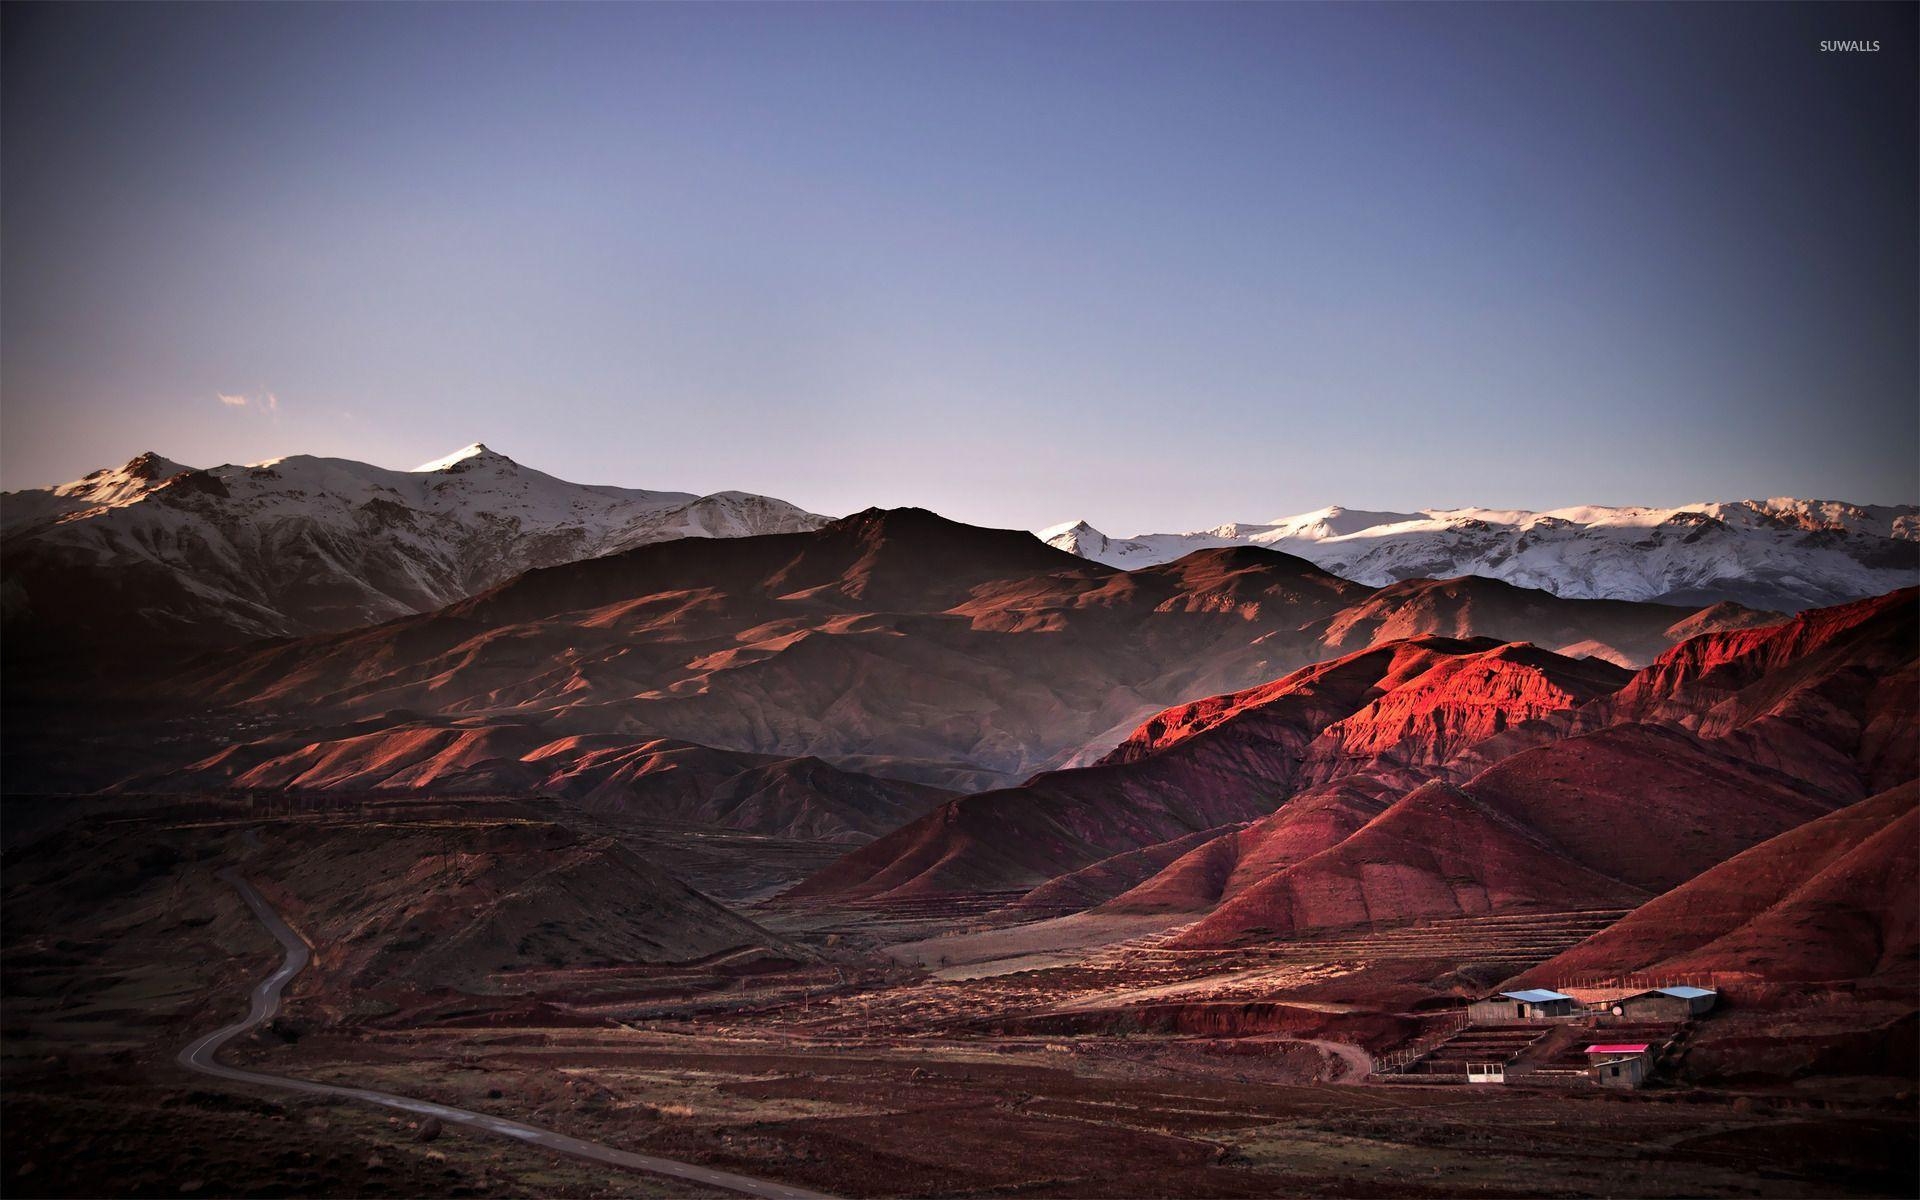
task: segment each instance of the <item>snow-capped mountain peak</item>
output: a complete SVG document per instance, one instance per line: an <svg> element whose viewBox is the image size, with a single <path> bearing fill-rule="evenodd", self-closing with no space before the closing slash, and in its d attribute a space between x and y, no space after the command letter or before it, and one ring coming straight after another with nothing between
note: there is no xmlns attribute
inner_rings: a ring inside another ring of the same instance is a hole
<svg viewBox="0 0 1920 1200"><path fill-rule="evenodd" d="M149 450L136 456L121 467L97 470L80 479L53 489L57 495L76 500L85 500L95 504L110 504L127 502L163 482L190 469Z"/></svg>
<svg viewBox="0 0 1920 1200"><path fill-rule="evenodd" d="M461 463L467 463L473 460L496 460L510 465L514 465L512 460L489 449L484 443L475 442L446 455L413 468L413 473L422 473L442 471L450 469Z"/></svg>
<svg viewBox="0 0 1920 1200"><path fill-rule="evenodd" d="M1335 504L1310 512L1289 517L1277 518L1263 526L1236 526L1249 532L1267 529L1287 529L1290 537L1318 540L1355 533L1367 529L1421 519L1426 514L1414 514L1353 510Z"/></svg>
<svg viewBox="0 0 1920 1200"><path fill-rule="evenodd" d="M408 472L345 459L300 454L200 471L151 453L58 487L8 493L0 501L0 525L6 533L8 616L60 608L78 580L97 578L102 595L119 595L125 580L139 578L139 610L128 617L186 641L321 632L443 606L523 571L679 537L729 537L817 528L828 520L780 500L733 491L712 495L575 484L522 465L478 442Z"/></svg>
<svg viewBox="0 0 1920 1200"><path fill-rule="evenodd" d="M1356 510L1332 506L1260 524L1229 523L1194 532L1113 538L1082 521L1039 531L1049 545L1127 570L1169 561L1197 549L1243 544L1286 551L1361 583L1379 586L1403 579L1481 575L1570 597L1709 603L1727 599L1762 608L1796 610L1886 592L1920 580L1920 506L1862 506L1844 502L1780 498L1700 503L1676 508L1577 506L1543 512L1478 508L1428 509L1413 513Z"/></svg>

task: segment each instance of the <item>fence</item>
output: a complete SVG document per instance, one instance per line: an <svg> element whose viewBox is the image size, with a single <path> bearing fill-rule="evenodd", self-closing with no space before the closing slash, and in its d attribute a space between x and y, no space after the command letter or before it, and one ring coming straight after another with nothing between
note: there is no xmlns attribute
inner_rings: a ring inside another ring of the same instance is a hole
<svg viewBox="0 0 1920 1200"><path fill-rule="evenodd" d="M1467 1010L1463 1008L1446 1012L1433 1029L1421 1035L1405 1047L1390 1054L1372 1057L1372 1074L1400 1074L1411 1063L1429 1053L1469 1024Z"/></svg>
<svg viewBox="0 0 1920 1200"><path fill-rule="evenodd" d="M1591 991L1620 989L1638 992L1665 987L1687 986L1704 988L1718 992L1723 990L1721 972L1667 973L1648 973L1628 972L1609 974L1601 973L1581 974L1563 977L1548 985L1553 990L1569 993L1575 989Z"/></svg>

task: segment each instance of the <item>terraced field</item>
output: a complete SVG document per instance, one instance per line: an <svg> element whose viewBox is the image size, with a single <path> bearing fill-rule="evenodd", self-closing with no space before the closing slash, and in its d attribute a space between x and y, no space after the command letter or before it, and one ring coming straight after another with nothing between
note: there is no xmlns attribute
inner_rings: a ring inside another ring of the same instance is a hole
<svg viewBox="0 0 1920 1200"><path fill-rule="evenodd" d="M813 1035L847 1035L875 1027L949 1034L988 1023L1024 1021L1047 1016L1115 1012L1147 1006L1278 1004L1335 1014L1360 1010L1322 994L1342 980L1382 971L1413 979L1439 975L1460 962L1474 963L1488 979L1502 979L1551 957L1618 919L1625 910L1596 910L1464 918L1375 929L1351 929L1226 950L1191 950L1175 946L1182 924L1086 948L1071 939L1087 936L1080 917L995 928L987 917L1003 898L979 896L938 901L920 899L824 909L764 909L760 918L773 928L879 942L920 934L937 925L963 931L899 947L902 953L934 970L931 978L903 979L897 986L852 996L815 995L803 1014L789 1009L778 1016ZM969 918L981 918L987 929L968 928ZM958 966L939 971L949 954Z"/></svg>
<svg viewBox="0 0 1920 1200"><path fill-rule="evenodd" d="M1439 959L1510 966L1516 971L1551 957L1621 919L1629 909L1603 909L1560 912L1492 915L1403 924L1382 928L1359 928L1285 939L1260 948L1257 952L1273 961L1377 961ZM1188 951L1144 943L1139 948L1142 953L1197 956L1242 954L1248 951Z"/></svg>

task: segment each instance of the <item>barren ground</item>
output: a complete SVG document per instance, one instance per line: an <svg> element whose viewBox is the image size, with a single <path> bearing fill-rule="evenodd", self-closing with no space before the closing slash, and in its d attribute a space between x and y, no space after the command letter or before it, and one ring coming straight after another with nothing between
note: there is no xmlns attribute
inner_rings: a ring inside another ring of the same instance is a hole
<svg viewBox="0 0 1920 1200"><path fill-rule="evenodd" d="M1168 931L1124 928L1000 929L986 901L975 911L748 908L746 913L819 957L807 963L498 964L484 994L392 988L354 992L324 971L293 981L284 1017L230 1055L269 1071L398 1091L548 1126L579 1137L848 1196L1328 1195L1333 1196L1890 1196L1915 1194L1916 1128L1911 1074L1784 1077L1709 1089L1679 1077L1630 1095L1355 1083L1341 1051L1390 1049L1431 1027L1431 1016L1401 999L1463 965L1449 938L1497 942L1463 929L1430 931L1417 945L1389 931L1234 952L1174 952L1159 944ZM286 835L258 821L182 820L149 813L116 825L109 855L41 862L31 846L10 851L6 881L4 1187L7 1195L191 1194L695 1195L686 1185L598 1168L449 1130L430 1142L389 1113L241 1089L220 1090L172 1064L180 1044L238 1013L245 988L278 961L272 942L212 872L232 861L271 887L273 866L251 852ZM687 848L654 831L656 861L706 862L716 876L746 877L716 846ZM330 897L286 894L290 920L341 919ZM1808 1038L1857 1036L1860 1025L1828 1009L1826 1022L1798 1017ZM1764 1036L1782 1024L1758 1012L1722 1015L1728 1035ZM1544 953L1538 928L1507 937L1513 955ZM301 837L322 837L340 817L302 817ZM782 846L786 863L805 861L804 847Z"/></svg>

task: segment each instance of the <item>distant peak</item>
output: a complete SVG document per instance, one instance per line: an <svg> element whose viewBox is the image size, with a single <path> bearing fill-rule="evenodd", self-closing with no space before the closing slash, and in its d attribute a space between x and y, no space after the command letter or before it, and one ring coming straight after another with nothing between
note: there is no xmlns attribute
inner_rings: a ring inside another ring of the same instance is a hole
<svg viewBox="0 0 1920 1200"><path fill-rule="evenodd" d="M974 551L1009 552L1024 558L1037 551L1040 558L1057 558L1062 552L1044 544L1029 531L970 525L920 507L880 508L874 506L825 525L822 532L850 536L872 545L891 543L912 544L920 547L941 546L944 552Z"/></svg>
<svg viewBox="0 0 1920 1200"><path fill-rule="evenodd" d="M475 442L440 458L422 464L412 469L416 473L446 471L483 461L511 464L512 460L492 450L483 443Z"/></svg>
<svg viewBox="0 0 1920 1200"><path fill-rule="evenodd" d="M1035 534L1043 541L1052 542L1057 538L1069 535L1079 538L1087 537L1104 538L1103 534L1084 520L1066 522L1040 530Z"/></svg>
<svg viewBox="0 0 1920 1200"><path fill-rule="evenodd" d="M929 510L917 507L883 508L875 506L859 511L832 524L854 530L904 531L947 527L957 524Z"/></svg>
<svg viewBox="0 0 1920 1200"><path fill-rule="evenodd" d="M1422 514L1372 510L1356 510L1344 505L1332 504L1309 512L1278 518L1269 523L1271 527L1292 529L1305 536L1309 531L1323 530L1334 536L1344 536L1379 526L1393 525L1422 518Z"/></svg>
<svg viewBox="0 0 1920 1200"><path fill-rule="evenodd" d="M166 458L153 451L145 451L132 458L122 469L123 473L131 477L150 480L167 478L190 469L182 465Z"/></svg>

